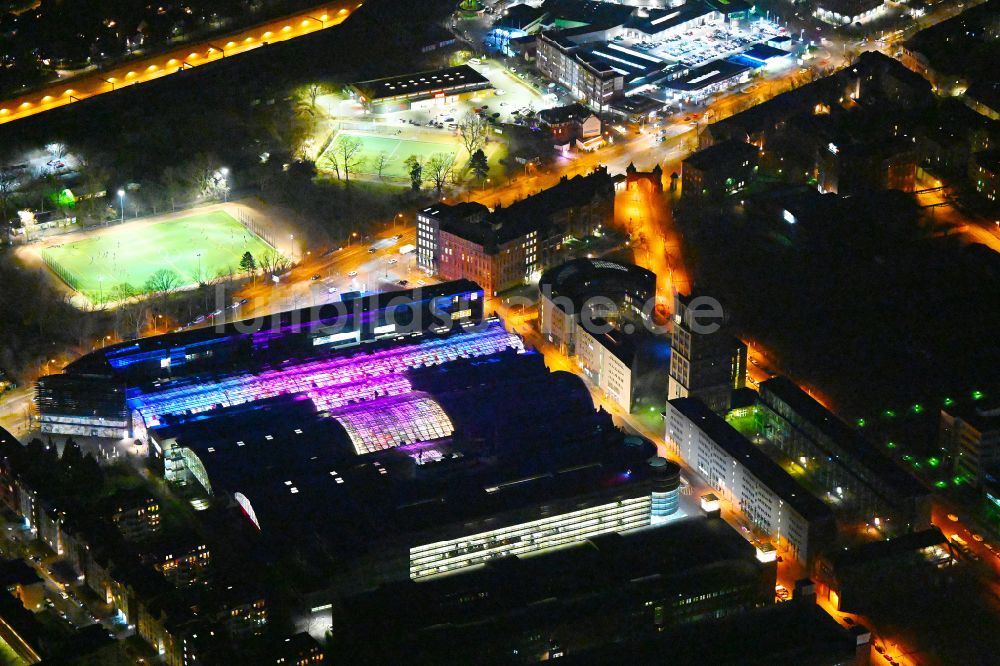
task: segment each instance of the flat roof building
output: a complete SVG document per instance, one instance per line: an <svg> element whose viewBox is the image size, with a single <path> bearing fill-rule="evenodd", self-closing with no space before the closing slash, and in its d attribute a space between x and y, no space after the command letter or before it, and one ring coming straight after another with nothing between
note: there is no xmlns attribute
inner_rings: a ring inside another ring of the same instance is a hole
<svg viewBox="0 0 1000 666"><path fill-rule="evenodd" d="M475 571L424 582L400 582L345 600L341 614L334 618L334 635L340 637L339 651L346 656L370 655L372 661L387 662L417 658L423 663L494 662L516 654L519 660L536 660L549 656L579 657L587 650L613 645L619 649L676 628L687 628L707 617L735 617L772 604L776 565L758 562L752 546L719 518L687 517L655 530L592 537L571 547L529 558L515 557L491 562Z"/></svg>
<svg viewBox="0 0 1000 666"><path fill-rule="evenodd" d="M818 553L831 543L835 534L835 526L832 511L804 488L784 470L702 402L692 398L679 398L668 401L666 412L666 440L668 448L708 481L724 499L733 502L747 518L790 550L793 557L805 563L811 563Z"/></svg>
<svg viewBox="0 0 1000 666"><path fill-rule="evenodd" d="M671 331L671 352L667 399L696 397L717 413L724 414L730 409L733 392L746 387L747 348L744 343L730 334L725 327L725 320L714 320L716 301L694 294L688 296L678 293L674 299L674 324Z"/></svg>
<svg viewBox="0 0 1000 666"><path fill-rule="evenodd" d="M596 319L591 323L577 322L575 352L581 369L589 380L626 413L631 413L640 397L640 383L644 376L662 369L665 364L657 364L655 358L663 356L662 350L669 350L669 342L665 336L658 336L629 321L622 322L616 327L604 320ZM649 396L649 391L641 391L650 402L657 404L661 403L665 394L663 382L658 382Z"/></svg>
<svg viewBox="0 0 1000 666"><path fill-rule="evenodd" d="M260 330L235 340L218 331L143 341L101 353L146 381L128 385L127 404L137 437L147 442L154 467L198 501L230 507L234 525L273 559L292 553L325 572L316 579L320 594L331 595L327 586L363 587L393 580L434 577L507 556L544 550L608 532L622 532L663 523L679 511L678 484L666 468L648 462L655 449L649 442L618 432L607 413L596 410L584 381L568 373L549 373L541 356L531 352L497 320L470 313L470 303L481 303L481 291L472 283L458 282L431 290L439 318L404 331L383 329L388 312L416 293L398 293L351 306L364 324L337 333L335 316L316 316L305 322L266 331L266 344L254 355L250 350ZM177 364L177 376L152 377L182 343L199 337L244 348L225 357L222 365ZM328 340L346 332L351 343L338 346ZM116 381L111 363L107 381Z"/></svg>
<svg viewBox="0 0 1000 666"><path fill-rule="evenodd" d="M426 99L443 100L449 103L465 95L488 89L493 86L488 79L467 64L460 66L401 75L351 83L349 87L351 91L364 104L383 105L407 105Z"/></svg>
<svg viewBox="0 0 1000 666"><path fill-rule="evenodd" d="M892 534L922 529L930 524L931 494L919 481L884 456L857 432L785 377L776 377L760 383L760 403L767 408L763 414L770 438L784 454L794 459L805 458L810 467L817 466L818 480L833 493L840 496L861 518L879 517L883 528Z"/></svg>
<svg viewBox="0 0 1000 666"><path fill-rule="evenodd" d="M989 476L993 475L1000 464L1000 405L993 403L964 406L955 405L941 409L940 420L939 441L942 447L951 457L954 462L954 472L976 487L982 487Z"/></svg>
<svg viewBox="0 0 1000 666"><path fill-rule="evenodd" d="M704 98L736 83L747 81L755 68L753 64L739 61L733 58L712 61L691 69L685 75L674 78L669 78L662 82L662 87L676 98L692 100Z"/></svg>
<svg viewBox="0 0 1000 666"><path fill-rule="evenodd" d="M486 293L492 295L522 284L535 273L548 267L568 237L593 235L612 219L614 207L614 180L604 167L585 175L561 178L556 185L503 208L498 206L492 212L480 203L435 204L417 212L417 266L426 271L450 279L467 278L481 284Z"/></svg>

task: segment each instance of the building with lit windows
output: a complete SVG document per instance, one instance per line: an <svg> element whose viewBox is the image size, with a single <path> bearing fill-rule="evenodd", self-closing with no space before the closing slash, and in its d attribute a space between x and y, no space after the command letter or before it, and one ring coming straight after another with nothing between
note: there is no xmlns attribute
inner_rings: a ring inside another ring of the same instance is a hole
<svg viewBox="0 0 1000 666"><path fill-rule="evenodd" d="M689 627L708 618L736 617L773 604L776 566L756 560L753 546L718 517L691 516L654 530L589 537L572 546L530 557L511 556L456 575L425 581L400 581L345 599L333 620L337 654L379 663L410 661L405 655L420 655L420 663L470 663L488 656L517 655L521 661L535 661L560 655L578 657L587 650L614 645L619 650L676 628Z"/></svg>
<svg viewBox="0 0 1000 666"><path fill-rule="evenodd" d="M547 340L569 356L576 353L578 329L582 323L589 326L596 318L616 323L620 320L632 323L637 327L650 324L655 305L656 277L652 272L635 265L604 259L579 258L554 267L542 274L538 284L540 330Z"/></svg>
<svg viewBox="0 0 1000 666"><path fill-rule="evenodd" d="M606 112L612 100L624 94L624 72L606 59L597 57L587 57L590 52L582 47L567 34L544 32L537 36L537 57L536 66L543 76L566 87L575 99L600 113Z"/></svg>
<svg viewBox="0 0 1000 666"><path fill-rule="evenodd" d="M982 487L987 479L1000 463L1000 406L994 403L963 407L956 405L942 409L940 417L939 442L942 448L950 456L954 463L954 472L976 487Z"/></svg>
<svg viewBox="0 0 1000 666"><path fill-rule="evenodd" d="M196 539L182 541L175 537L168 540L146 545L140 558L143 563L150 566L167 580L179 587L189 586L204 581L208 575L209 567L211 563L211 552L206 543Z"/></svg>
<svg viewBox="0 0 1000 666"><path fill-rule="evenodd" d="M703 309L711 304L696 295L687 296L675 294L674 323L671 334L671 352L668 391L668 399L693 397L699 399L716 412L721 414L729 411L733 391L746 387L747 348L745 344L728 333L724 327L725 321L711 318L711 309Z"/></svg>
<svg viewBox="0 0 1000 666"><path fill-rule="evenodd" d="M165 463L176 460L168 477L234 506L260 538L277 550L294 549L309 557L332 551L341 554L335 579L344 585L441 575L502 557L560 546L600 533L626 531L656 524L677 512L677 479L653 484L669 472L646 463L654 448L641 440L624 438L605 413L595 411L586 387L573 375L548 372L540 355L509 350L484 356L459 356L404 371L409 393L364 400L345 409L317 410L309 400L281 399L150 431L154 446L165 451ZM554 400L561 404L559 419L544 418L541 411Z"/></svg>
<svg viewBox="0 0 1000 666"><path fill-rule="evenodd" d="M104 347L71 363L59 374L40 378L36 395L43 432L119 438L134 437L144 440L146 430L161 425L164 417L192 416L204 412L303 390L323 401L322 395L341 395L333 401L348 402L354 397L341 393L346 388L325 376L326 359L332 352L430 331L445 333L482 319L482 289L476 284L465 280L414 289L384 293L274 314L267 317L140 339Z"/></svg>
<svg viewBox="0 0 1000 666"><path fill-rule="evenodd" d="M238 527L270 553L292 553L330 571L318 585L367 585L389 580L434 577L511 555L549 549L607 532L625 532L666 522L683 513L677 495L678 480L666 468L646 462L656 451L647 441L623 436L605 412L597 411L583 380L567 373L549 373L540 355L531 352L496 319L482 317L482 291L474 283L458 281L349 302L335 310L277 314L274 327L242 331L240 325L150 338L101 350L67 372L101 368L106 382L121 381L134 437L147 446L152 465L199 507L228 506ZM212 549L192 535L191 543L143 544L145 561L179 587L196 584L207 567ZM559 418L552 418L551 404L559 404Z"/></svg>
<svg viewBox="0 0 1000 666"><path fill-rule="evenodd" d="M596 319L588 322L582 321L577 323L575 351L577 363L588 380L625 413L630 413L642 403L651 409L663 403L667 388L665 378L669 363L669 338L655 334L644 327L629 320L621 320L614 326L605 320Z"/></svg>
<svg viewBox="0 0 1000 666"><path fill-rule="evenodd" d="M992 203L1000 202L1000 150L990 150L975 153L969 163L969 179L977 193Z"/></svg>
<svg viewBox="0 0 1000 666"><path fill-rule="evenodd" d="M269 650L267 663L279 666L310 666L325 663L326 652L323 647L307 633L302 632L276 642Z"/></svg>
<svg viewBox="0 0 1000 666"><path fill-rule="evenodd" d="M827 22L836 25L847 25L866 22L874 19L886 11L887 3L883 0L819 0L815 6L814 15Z"/></svg>
<svg viewBox="0 0 1000 666"><path fill-rule="evenodd" d="M858 432L828 410L787 378L775 377L760 384L759 402L762 434L772 442L784 456L798 462L815 484L821 486L838 506L838 511L867 521L875 519L882 530L891 534L923 529L930 524L931 494L918 480L889 460Z"/></svg>
<svg viewBox="0 0 1000 666"><path fill-rule="evenodd" d="M142 492L122 492L109 499L111 520L127 541L141 541L151 537L160 531L160 512L159 501L148 493Z"/></svg>
<svg viewBox="0 0 1000 666"><path fill-rule="evenodd" d="M938 527L933 527L886 539L868 542L855 546L835 549L821 557L816 567L817 595L828 600L832 608L841 612L860 612L874 603L884 603L899 593L908 594L910 590L923 588L938 571L952 566L956 562L955 549Z"/></svg>
<svg viewBox="0 0 1000 666"><path fill-rule="evenodd" d="M804 563L811 563L818 552L831 543L835 535L835 525L832 511L803 487L783 469L702 402L692 398L679 398L668 401L666 411L666 439L668 450L681 458L711 484L723 500L730 502L757 527L789 549L793 557Z"/></svg>
<svg viewBox="0 0 1000 666"><path fill-rule="evenodd" d="M682 161L682 195L686 198L718 198L740 191L751 183L756 176L760 151L755 145L738 141L724 141L694 153Z"/></svg>
<svg viewBox="0 0 1000 666"><path fill-rule="evenodd" d="M460 100L465 99L491 89L492 85L486 77L467 65L437 70L421 72L352 83L349 86L350 91L362 104L374 106L383 111L451 105Z"/></svg>
<svg viewBox="0 0 1000 666"><path fill-rule="evenodd" d="M417 263L420 268L450 280L467 279L480 284L486 294L492 295L524 283L533 274L543 270L554 260L565 241L573 237L592 235L612 219L614 207L614 181L604 167L584 176L564 177L555 186L503 208L491 210L479 203L436 204L417 212Z"/></svg>
<svg viewBox="0 0 1000 666"><path fill-rule="evenodd" d="M600 118L586 107L578 103L565 106L552 108L539 111L538 118L552 134L553 144L566 150L575 142L576 147L582 150L592 150L603 144L602 124Z"/></svg>

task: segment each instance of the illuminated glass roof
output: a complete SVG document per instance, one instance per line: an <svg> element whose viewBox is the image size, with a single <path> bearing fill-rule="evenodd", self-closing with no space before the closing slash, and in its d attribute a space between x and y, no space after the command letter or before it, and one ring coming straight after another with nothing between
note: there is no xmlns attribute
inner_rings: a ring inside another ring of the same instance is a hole
<svg viewBox="0 0 1000 666"><path fill-rule="evenodd" d="M380 399L342 410L332 415L346 430L358 455L394 448L401 445L434 440L451 436L454 431L452 422L438 403L424 394L415 392L408 395Z"/></svg>
<svg viewBox="0 0 1000 666"><path fill-rule="evenodd" d="M459 359L485 356L511 349L523 352L523 344L517 336L506 332L499 322L494 321L477 330L471 330L442 338L419 339L412 343L373 351L290 364L256 373L243 372L223 377L171 384L131 397L128 406L141 415L147 427L160 426L167 415L194 415L222 407L228 407L285 395L303 395L311 399L319 410L330 410L359 401L409 393L411 384L401 374L409 369L446 363Z"/></svg>

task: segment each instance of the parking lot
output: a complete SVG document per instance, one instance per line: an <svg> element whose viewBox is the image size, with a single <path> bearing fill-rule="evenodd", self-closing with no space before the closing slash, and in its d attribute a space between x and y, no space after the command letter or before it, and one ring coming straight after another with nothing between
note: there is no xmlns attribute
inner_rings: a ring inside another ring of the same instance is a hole
<svg viewBox="0 0 1000 666"><path fill-rule="evenodd" d="M371 121L382 122L403 130L400 138L409 138L410 131L419 127L422 132L453 134L457 124L467 112L479 110L497 122L504 123L514 122L526 110L537 111L573 101L531 74L525 71L510 71L502 63L489 59L474 59L467 64L489 79L496 92L487 91L467 99L433 105L417 103L415 108L399 111L365 114L357 100L335 100L330 107L332 115L345 120Z"/></svg>
<svg viewBox="0 0 1000 666"><path fill-rule="evenodd" d="M719 24L708 24L689 31L682 35L676 35L655 43L645 42L630 44L634 48L669 62L675 62L686 67L694 67L710 61L738 54L761 42L785 33L785 28L765 19L760 19L735 29L724 28Z"/></svg>

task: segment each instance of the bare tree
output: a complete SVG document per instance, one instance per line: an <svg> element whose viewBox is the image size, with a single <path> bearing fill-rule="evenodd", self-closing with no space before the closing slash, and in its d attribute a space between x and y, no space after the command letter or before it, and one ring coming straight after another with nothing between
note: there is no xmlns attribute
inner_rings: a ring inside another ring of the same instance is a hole
<svg viewBox="0 0 1000 666"><path fill-rule="evenodd" d="M174 270L168 268L164 268L158 270L148 277L144 285L144 289L148 292L154 294L158 294L165 300L167 294L177 288L180 284L180 279L178 275Z"/></svg>
<svg viewBox="0 0 1000 666"><path fill-rule="evenodd" d="M426 174L429 180L433 182L438 196L440 196L454 165L455 159L454 154L442 153L436 153L430 157L424 166Z"/></svg>
<svg viewBox="0 0 1000 666"><path fill-rule="evenodd" d="M340 170L339 166L340 164L335 151L331 150L325 153L325 158L328 162L329 166L333 171L338 180L341 178L340 174Z"/></svg>
<svg viewBox="0 0 1000 666"><path fill-rule="evenodd" d="M345 183L350 183L350 172L355 171L365 162L361 153L362 143L359 139L351 137L343 137L337 141L335 148L335 153L343 170Z"/></svg>
<svg viewBox="0 0 1000 666"><path fill-rule="evenodd" d="M288 270L291 266L291 261L275 250L272 249L260 254L257 259L257 263L261 269L265 274L278 275Z"/></svg>
<svg viewBox="0 0 1000 666"><path fill-rule="evenodd" d="M111 299L118 303L118 313L125 328L136 337L140 336L143 323L146 319L146 308L141 298L141 294L129 283L120 283L111 289Z"/></svg>
<svg viewBox="0 0 1000 666"><path fill-rule="evenodd" d="M0 224L6 223L8 219L8 209L12 197L18 187L19 183L16 172L12 169L6 166L0 166Z"/></svg>
<svg viewBox="0 0 1000 666"><path fill-rule="evenodd" d="M383 174L390 162L388 153L381 151L374 157L373 166L376 171L377 175L380 180L383 178Z"/></svg>
<svg viewBox="0 0 1000 666"><path fill-rule="evenodd" d="M458 128L461 141L467 152L470 155L483 146L485 142L488 124L485 118L469 110L461 119Z"/></svg>

